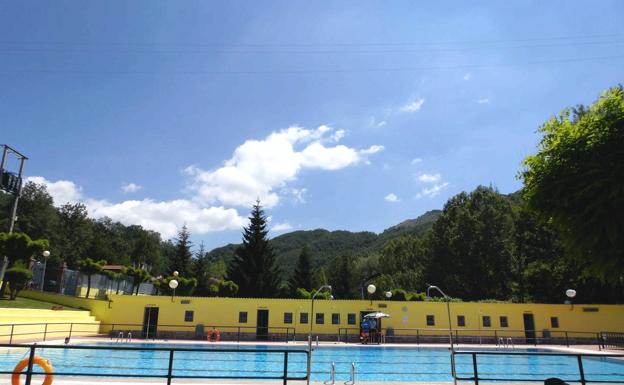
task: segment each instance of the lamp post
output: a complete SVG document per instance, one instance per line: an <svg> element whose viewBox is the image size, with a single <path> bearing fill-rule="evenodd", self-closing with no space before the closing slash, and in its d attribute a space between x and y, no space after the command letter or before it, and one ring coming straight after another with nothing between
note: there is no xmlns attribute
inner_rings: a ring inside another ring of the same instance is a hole
<svg viewBox="0 0 624 385"><path fill-rule="evenodd" d="M367 293L368 291L371 307L372 305L372 296L376 291L376 286L373 284L369 284L367 287Z"/></svg>
<svg viewBox="0 0 624 385"><path fill-rule="evenodd" d="M448 319L449 333L449 340L451 352L450 354L451 364L451 370L454 384L457 384L455 369L454 356L454 346L452 334L452 328L450 308L450 298L438 287L434 285L427 284L427 297L430 297L429 293L431 289L437 290L444 298L446 303Z"/></svg>
<svg viewBox="0 0 624 385"><path fill-rule="evenodd" d="M566 302L570 303L571 307L570 309L573 309L573 300L577 293L576 290L572 289L567 289L565 293L568 298L570 299L566 301Z"/></svg>
<svg viewBox="0 0 624 385"><path fill-rule="evenodd" d="M308 339L308 354L309 356L307 364L307 385L311 384L310 383L312 352L312 339L313 323L315 319L314 314L314 301L317 296L322 290L327 289L330 293L330 299L333 299L333 296L331 294L332 289L331 285L323 285L315 292L311 298L311 312L310 316L308 320L310 324Z"/></svg>
<svg viewBox="0 0 624 385"><path fill-rule="evenodd" d="M174 279L173 279L169 281L169 287L173 290L172 292L172 296L171 301L174 302L175 290L178 286L178 281Z"/></svg>
<svg viewBox="0 0 624 385"><path fill-rule="evenodd" d="M47 264L47 259L49 258L50 254L51 253L47 250L44 250L42 253L43 259L44 257L43 272L40 285L40 290L43 291L44 289L45 276Z"/></svg>

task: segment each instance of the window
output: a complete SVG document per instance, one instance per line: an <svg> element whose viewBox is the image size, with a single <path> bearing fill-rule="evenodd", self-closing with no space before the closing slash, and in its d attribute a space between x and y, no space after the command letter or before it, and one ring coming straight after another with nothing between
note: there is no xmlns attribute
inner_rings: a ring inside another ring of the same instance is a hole
<svg viewBox="0 0 624 385"><path fill-rule="evenodd" d="M465 327L465 316L461 315L458 315L457 318L457 325L460 327Z"/></svg>
<svg viewBox="0 0 624 385"><path fill-rule="evenodd" d="M484 316L482 317L483 323L483 327L491 327L491 320L490 316Z"/></svg>
<svg viewBox="0 0 624 385"><path fill-rule="evenodd" d="M551 327L554 328L559 328L559 324L558 317L552 317L550 318L551 322Z"/></svg>
<svg viewBox="0 0 624 385"><path fill-rule="evenodd" d="M339 325L340 323L340 314L338 313L333 313L332 316L332 324L335 325Z"/></svg>
<svg viewBox="0 0 624 385"><path fill-rule="evenodd" d="M351 325L355 325L356 323L356 314L352 313L349 313L348 316L348 324Z"/></svg>
<svg viewBox="0 0 624 385"><path fill-rule="evenodd" d="M300 324L307 324L308 322L308 313L300 313Z"/></svg>
<svg viewBox="0 0 624 385"><path fill-rule="evenodd" d="M434 315L427 315L426 318L426 322L427 326L435 326L435 319Z"/></svg>
<svg viewBox="0 0 624 385"><path fill-rule="evenodd" d="M185 311L184 320L186 322L193 322L194 315L194 311Z"/></svg>
<svg viewBox="0 0 624 385"><path fill-rule="evenodd" d="M508 317L506 316L500 316L499 320L500 322L500 327L501 327L505 328L508 327Z"/></svg>
<svg viewBox="0 0 624 385"><path fill-rule="evenodd" d="M316 313L316 319L315 323L318 324L324 324L324 313Z"/></svg>
<svg viewBox="0 0 624 385"><path fill-rule="evenodd" d="M293 320L293 314L290 312L285 312L284 315L284 324L292 324Z"/></svg>
<svg viewBox="0 0 624 385"><path fill-rule="evenodd" d="M247 312L239 312L239 323L247 323Z"/></svg>

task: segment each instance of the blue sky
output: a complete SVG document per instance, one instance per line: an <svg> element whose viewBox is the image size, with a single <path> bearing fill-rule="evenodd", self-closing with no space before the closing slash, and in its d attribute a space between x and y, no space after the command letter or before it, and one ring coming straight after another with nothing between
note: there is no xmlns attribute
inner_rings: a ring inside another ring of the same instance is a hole
<svg viewBox="0 0 624 385"><path fill-rule="evenodd" d="M7 143L30 157L25 170L30 179L47 184L57 203L83 201L93 217L108 216L127 224L136 223L170 236L186 222L196 243L204 241L208 249L238 240L252 201L259 196L270 214L273 236L291 230L317 228L378 231L441 206L450 196L482 185L493 185L505 194L519 189L520 160L536 150L538 126L565 107L594 101L601 91L624 80L624 2L615 1L370 2L366 1L166 2L149 0L128 2L40 1L0 2L0 143Z"/></svg>

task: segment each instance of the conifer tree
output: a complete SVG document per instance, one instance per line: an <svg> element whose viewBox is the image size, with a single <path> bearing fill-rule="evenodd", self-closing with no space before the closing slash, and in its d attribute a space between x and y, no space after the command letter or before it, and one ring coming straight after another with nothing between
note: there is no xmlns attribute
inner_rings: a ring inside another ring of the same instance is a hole
<svg viewBox="0 0 624 385"><path fill-rule="evenodd" d="M309 291L312 289L312 277L310 265L310 256L308 247L304 246L298 258L296 266L292 276L289 281L289 285L291 294L296 294L298 288L303 288Z"/></svg>
<svg viewBox="0 0 624 385"><path fill-rule="evenodd" d="M178 271L180 275L185 277L189 275L191 267L192 257L191 247L190 234L186 225L184 225L178 234L175 244L175 252L172 259L170 269L171 272Z"/></svg>
<svg viewBox="0 0 624 385"><path fill-rule="evenodd" d="M235 282L239 287L238 295L242 297L277 297L280 281L278 269L275 260L275 256L268 239L267 220L258 200L252 209L249 226L243 229L243 245L236 249L236 253L229 265L227 273L228 279Z"/></svg>

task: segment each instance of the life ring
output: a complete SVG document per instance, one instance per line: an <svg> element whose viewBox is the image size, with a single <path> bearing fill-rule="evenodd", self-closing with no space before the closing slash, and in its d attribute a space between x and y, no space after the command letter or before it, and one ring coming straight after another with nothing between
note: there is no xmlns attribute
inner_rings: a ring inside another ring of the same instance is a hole
<svg viewBox="0 0 624 385"><path fill-rule="evenodd" d="M217 329L212 329L214 330L209 330L207 334L208 336L208 340L211 342L216 342L220 341L220 331Z"/></svg>
<svg viewBox="0 0 624 385"><path fill-rule="evenodd" d="M36 355L33 359L33 363L41 367L45 372L45 377L42 385L51 385L53 381L53 375L54 371L50 361ZM11 379L11 385L21 385L20 381L20 377L22 370L28 366L29 360L27 357L18 363L15 367Z"/></svg>

